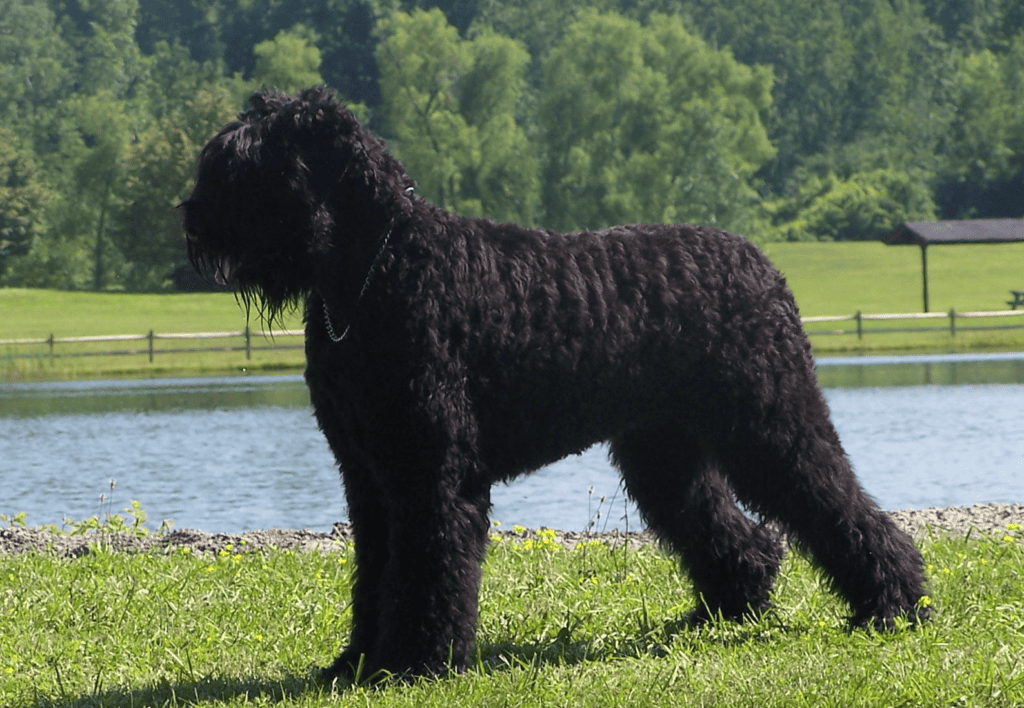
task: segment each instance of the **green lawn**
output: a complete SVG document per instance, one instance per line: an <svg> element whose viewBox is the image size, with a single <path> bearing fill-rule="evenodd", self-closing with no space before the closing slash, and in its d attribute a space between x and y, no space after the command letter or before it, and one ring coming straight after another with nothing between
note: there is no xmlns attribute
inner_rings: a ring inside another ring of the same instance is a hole
<svg viewBox="0 0 1024 708"><path fill-rule="evenodd" d="M94 293L0 288L0 340L90 336L161 334L209 332L241 332L247 325L245 313L231 293L159 294ZM0 346L0 377L9 380L93 378L97 377L199 375L250 372L301 372L304 362L302 349L253 351L249 360L242 351L218 352L196 352L196 348L244 347L243 337L231 339L203 340L156 340L153 348L183 350L156 354L151 363L146 353L148 342L57 344L51 359L47 345ZM253 331L252 346L263 349L276 344L301 346L301 338L288 337L268 338L261 334L262 326L257 312L252 313L249 323ZM274 326L275 331L302 328L301 313L296 311ZM145 353L128 356L59 356L114 350L137 350ZM35 354L32 358L4 358L4 354Z"/></svg>
<svg viewBox="0 0 1024 708"><path fill-rule="evenodd" d="M27 338L44 338L54 333L58 337L144 333L150 330L167 333L242 330L246 324L245 313L231 293L161 294L92 293L9 288L0 290L0 340ZM301 327L301 313L296 313L285 322L287 327ZM253 312L252 325L259 328L258 316Z"/></svg>
<svg viewBox="0 0 1024 708"><path fill-rule="evenodd" d="M232 294L132 294L0 289L0 340L35 338L125 334L238 331L245 327L246 317ZM920 250L909 246L888 247L877 242L855 243L768 244L764 249L787 278L804 316L921 312L922 307ZM299 371L303 364L301 351L256 352L251 360L238 353L184 353L157 355L151 364L145 356L49 358L47 346L0 347L0 355L18 353L39 354L32 359L5 358L0 375L8 380L140 375L189 375L246 371ZM1024 288L1024 248L1024 244L935 246L929 249L930 299L932 312L1007 310L1008 290ZM812 335L818 354L876 351L1024 350L1024 328L969 332L962 328L983 322L960 322L956 338L949 335L949 321L932 321L868 324L863 340L854 335ZM110 344L57 346L55 353L110 350ZM895 327L919 330L926 327L939 328L940 332L872 334L875 329ZM825 325L807 325L810 332L856 329L853 322ZM280 326L301 329L301 313L295 313ZM1024 324L1024 318L1004 318L986 325ZM259 330L259 317L253 312L251 324ZM241 346L241 340L224 346Z"/></svg>
<svg viewBox="0 0 1024 708"><path fill-rule="evenodd" d="M887 246L879 242L839 242L835 243L774 243L765 245L764 250L786 277L804 316L852 314L859 310L865 313L906 313L923 311L921 251L917 246ZM945 245L929 247L928 252L930 310L934 312L1006 310L1010 290L1024 289L1024 243L1007 244Z"/></svg>
<svg viewBox="0 0 1024 708"><path fill-rule="evenodd" d="M40 554L0 558L0 704L10 708L37 706L441 706L451 708L490 706L1015 706L1024 705L1024 535L1010 527L1002 534L968 540L932 539L922 542L935 620L921 627L883 635L846 629L846 607L824 588L814 570L799 555L787 558L777 587L774 609L757 623L692 626L683 619L694 606L689 582L672 560L652 546L625 554L598 544L568 551L540 540L530 545L508 539L494 542L486 560L475 663L466 675L408 685L327 689L313 679L316 668L329 663L348 632L351 550L330 553L248 552L242 546L207 558L184 552L123 554L100 549L76 560Z"/></svg>
<svg viewBox="0 0 1024 708"><path fill-rule="evenodd" d="M918 313L923 311L922 280L920 249L914 246L887 246L879 242L847 242L843 243L781 243L765 245L765 251L784 275L795 295L803 316L854 315L858 310L865 314ZM936 313L1008 310L1009 291L1024 289L1024 243L1006 244L946 245L929 247L928 258L930 311ZM866 324L863 340L854 335L811 335L817 354L872 352L902 352L1024 349L1024 329L1001 329L1008 325L1024 325L1024 317L958 321L957 337L949 336L949 320L902 321ZM855 322L828 324L808 324L807 331L856 330ZM936 328L937 332L871 334L885 328L911 329ZM994 327L999 329L969 331L964 327Z"/></svg>

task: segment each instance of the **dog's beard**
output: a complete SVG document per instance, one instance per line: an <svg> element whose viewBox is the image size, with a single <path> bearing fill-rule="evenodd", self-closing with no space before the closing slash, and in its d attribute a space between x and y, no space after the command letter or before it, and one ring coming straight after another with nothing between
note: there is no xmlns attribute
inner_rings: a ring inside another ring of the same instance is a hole
<svg viewBox="0 0 1024 708"><path fill-rule="evenodd" d="M287 282L279 277L263 278L254 281L247 278L245 268L229 261L221 267L221 272L233 278L236 289L236 298L245 310L248 322L254 310L268 331L272 330L275 323L279 323L284 315L290 314L300 307L308 293L294 289L294 284ZM272 275L281 276L278 272Z"/></svg>
<svg viewBox="0 0 1024 708"><path fill-rule="evenodd" d="M275 324L279 324L284 316L291 314L300 307L303 296L296 294L283 295L275 293L268 293L262 286L240 284L236 290L236 298L245 309L247 323L251 318L252 310L256 311L258 318L268 332L274 329Z"/></svg>
<svg viewBox="0 0 1024 708"><path fill-rule="evenodd" d="M231 258L201 252L195 242L190 239L188 256L196 269L206 278L223 287L233 287L236 300L245 311L247 323L251 320L254 311L268 332L287 314L294 312L302 303L308 293L295 287L295 283L289 283L280 271L273 270L257 275L250 266Z"/></svg>

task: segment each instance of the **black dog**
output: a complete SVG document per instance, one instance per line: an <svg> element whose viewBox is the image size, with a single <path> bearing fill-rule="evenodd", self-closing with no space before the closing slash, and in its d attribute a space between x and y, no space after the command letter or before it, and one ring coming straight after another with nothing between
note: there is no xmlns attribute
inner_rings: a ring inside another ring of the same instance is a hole
<svg viewBox="0 0 1024 708"><path fill-rule="evenodd" d="M236 282L247 305L255 301L269 321L293 303L305 303L308 386L319 424L340 464L357 555L351 643L324 676L350 675L362 661L364 676L379 670L405 675L464 670L474 637L480 565L488 539L489 487L602 441L611 441L612 458L649 526L681 557L699 593L697 616L739 618L765 610L783 551L774 534L739 511L735 498L764 519L777 520L811 555L852 610L852 624L890 627L897 616L920 619L917 602L925 594L921 557L909 540L861 489L841 446L816 380L810 347L785 280L752 244L725 231L684 225L636 225L567 235L455 216L412 194L413 181L398 161L322 88L292 96L267 92L253 96L251 109L213 138L201 153L194 192L182 206L191 259Z"/></svg>

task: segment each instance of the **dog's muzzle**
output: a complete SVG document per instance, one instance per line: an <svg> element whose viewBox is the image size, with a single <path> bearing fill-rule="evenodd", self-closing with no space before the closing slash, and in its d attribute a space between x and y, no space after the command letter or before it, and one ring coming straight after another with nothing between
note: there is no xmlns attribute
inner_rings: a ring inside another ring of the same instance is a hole
<svg viewBox="0 0 1024 708"><path fill-rule="evenodd" d="M237 270L230 260L224 257L215 257L211 255L204 254L193 236L187 235L187 243L190 259L198 271L208 280L211 276L216 285L223 287L228 287L232 285Z"/></svg>

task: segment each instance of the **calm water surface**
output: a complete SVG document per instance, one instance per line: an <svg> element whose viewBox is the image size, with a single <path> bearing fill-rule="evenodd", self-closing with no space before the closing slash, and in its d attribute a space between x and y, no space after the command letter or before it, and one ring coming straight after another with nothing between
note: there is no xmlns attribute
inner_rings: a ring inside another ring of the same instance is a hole
<svg viewBox="0 0 1024 708"><path fill-rule="evenodd" d="M269 527L308 528L324 531L345 517L344 498L334 461L313 419L305 388L300 376L202 379L0 384L0 513L27 512L30 525L120 512L136 498L150 515L150 529L169 518L177 528L199 528L213 532L236 532ZM884 508L919 508L987 502L1020 502L1024 497L1024 440L1020 417L1024 406L1024 355L958 356L819 360L819 373L839 433L863 484ZM598 446L493 491L493 518L504 523L583 530L593 517L599 530L641 525L636 509L624 503L617 474L608 464L606 447Z"/></svg>

